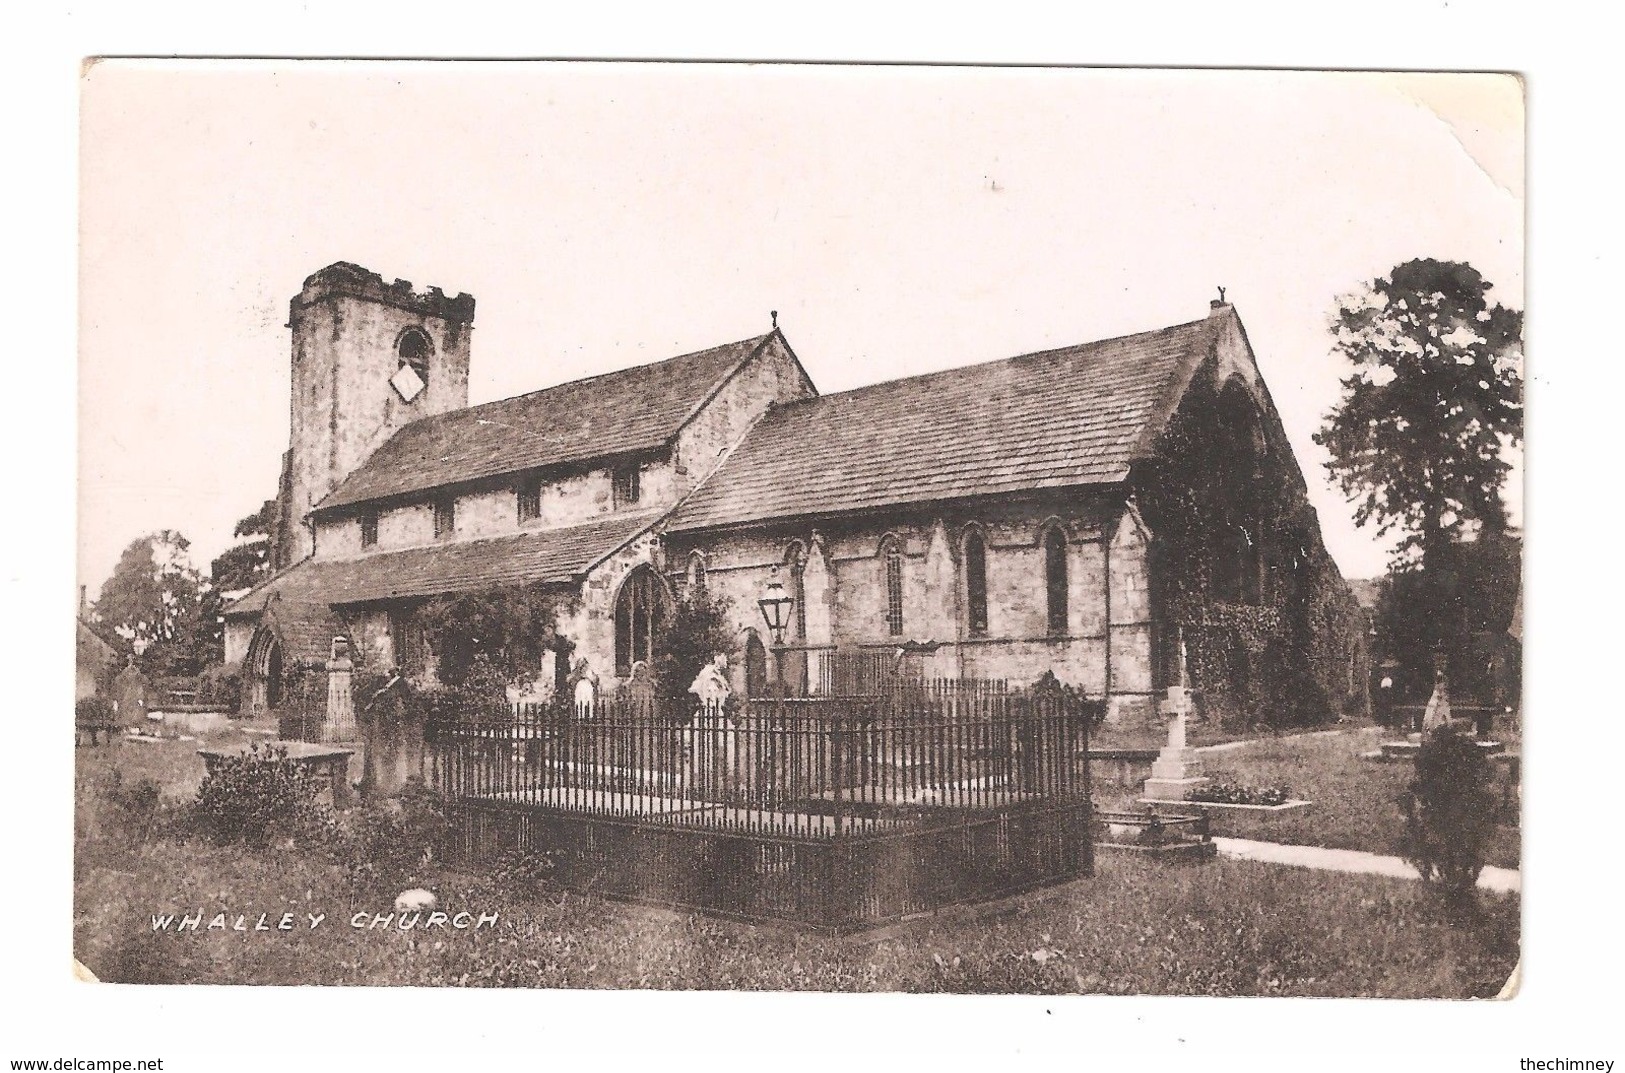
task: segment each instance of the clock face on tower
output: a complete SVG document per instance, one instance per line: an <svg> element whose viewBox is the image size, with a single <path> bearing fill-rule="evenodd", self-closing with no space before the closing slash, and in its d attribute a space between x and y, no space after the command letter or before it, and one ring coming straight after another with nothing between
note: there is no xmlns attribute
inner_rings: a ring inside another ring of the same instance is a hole
<svg viewBox="0 0 1625 1073"><path fill-rule="evenodd" d="M410 403L422 392L426 385L415 369L411 365L402 363L391 378L390 383L404 401Z"/></svg>

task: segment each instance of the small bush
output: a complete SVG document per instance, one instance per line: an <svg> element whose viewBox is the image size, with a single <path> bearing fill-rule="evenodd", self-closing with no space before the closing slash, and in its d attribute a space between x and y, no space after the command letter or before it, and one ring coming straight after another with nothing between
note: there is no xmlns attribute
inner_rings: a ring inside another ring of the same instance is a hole
<svg viewBox="0 0 1625 1073"><path fill-rule="evenodd" d="M1423 879L1439 887L1450 901L1462 907L1470 903L1479 873L1484 867L1496 823L1496 801L1491 787L1490 763L1473 741L1451 725L1437 727L1425 739L1415 761L1415 777L1399 800L1406 822L1401 846L1404 858L1417 868Z"/></svg>
<svg viewBox="0 0 1625 1073"><path fill-rule="evenodd" d="M87 812L85 823L89 837L129 846L142 844L150 840L157 827L160 808L160 786L150 776L128 781L120 768L112 767L97 778L90 780L89 793L83 796Z"/></svg>
<svg viewBox="0 0 1625 1073"><path fill-rule="evenodd" d="M324 781L312 778L303 768L287 759L287 748L252 743L243 755L219 757L198 788L192 818L199 832L218 842L263 845L275 837L302 837L319 841L334 829L332 811L316 801Z"/></svg>
<svg viewBox="0 0 1625 1073"><path fill-rule="evenodd" d="M549 884L557 864L559 853L513 850L499 856L490 868L487 878L490 888L497 897L510 904L521 903L533 898Z"/></svg>
<svg viewBox="0 0 1625 1073"><path fill-rule="evenodd" d="M77 701L75 707L76 723L82 726L96 724L107 724L113 722L114 712L110 701L99 695L91 695Z"/></svg>
<svg viewBox="0 0 1625 1073"><path fill-rule="evenodd" d="M419 885L442 854L452 828L442 796L413 783L396 798L378 805L362 806L351 813L335 844L335 855L353 898L392 895L405 887Z"/></svg>

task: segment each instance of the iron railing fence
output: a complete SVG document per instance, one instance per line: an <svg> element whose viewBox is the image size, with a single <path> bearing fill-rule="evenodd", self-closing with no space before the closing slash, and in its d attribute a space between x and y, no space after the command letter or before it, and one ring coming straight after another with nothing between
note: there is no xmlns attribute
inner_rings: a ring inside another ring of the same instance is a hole
<svg viewBox="0 0 1625 1073"><path fill-rule="evenodd" d="M1088 738L1089 703L1071 692L920 681L881 696L759 699L744 705L664 710L647 697L616 696L586 704L517 705L505 718L435 718L426 727L430 783L451 799L460 834L452 855L474 865L509 851L549 853L561 886L752 919L777 919L841 931L963 902L987 899L1090 873Z"/></svg>
<svg viewBox="0 0 1625 1073"><path fill-rule="evenodd" d="M958 694L920 690L869 700L780 699L734 711L702 709L673 718L651 705L606 698L589 705L519 705L505 722L436 722L429 726L432 782L452 798L486 800L625 818L644 818L679 825L818 838L894 827L936 809L987 810L1041 801L1071 801L1087 795L1087 766L1075 763L1088 733L1081 711L1064 697L1022 693Z"/></svg>

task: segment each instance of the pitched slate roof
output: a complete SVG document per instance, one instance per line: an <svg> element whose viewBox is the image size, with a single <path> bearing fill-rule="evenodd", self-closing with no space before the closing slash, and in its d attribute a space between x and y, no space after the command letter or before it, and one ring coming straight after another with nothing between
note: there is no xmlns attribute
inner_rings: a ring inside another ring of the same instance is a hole
<svg viewBox="0 0 1625 1073"><path fill-rule="evenodd" d="M130 650L130 643L115 631L109 624L94 621L80 614L76 620L80 630L84 631L102 645L116 653L124 653Z"/></svg>
<svg viewBox="0 0 1625 1073"><path fill-rule="evenodd" d="M1159 330L908 378L787 404L767 413L721 467L674 512L668 528L678 531L1031 489L1112 483L1123 480L1172 411L1192 371L1210 349L1220 315Z"/></svg>
<svg viewBox="0 0 1625 1073"><path fill-rule="evenodd" d="M774 337L772 333L665 360L578 380L528 394L424 418L401 428L318 505L318 511L556 464L656 448L668 442L696 410L745 362Z"/></svg>
<svg viewBox="0 0 1625 1073"><path fill-rule="evenodd" d="M225 608L226 616L258 613L280 600L297 605L340 605L481 589L502 584L570 582L648 527L659 515L644 513L612 518L578 526L491 539L451 543L339 560L307 559L268 581Z"/></svg>

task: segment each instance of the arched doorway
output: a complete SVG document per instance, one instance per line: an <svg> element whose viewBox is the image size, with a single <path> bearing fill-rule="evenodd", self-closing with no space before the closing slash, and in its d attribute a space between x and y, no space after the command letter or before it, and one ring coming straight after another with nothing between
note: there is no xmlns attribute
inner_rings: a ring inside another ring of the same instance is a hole
<svg viewBox="0 0 1625 1073"><path fill-rule="evenodd" d="M279 707L282 700L283 658L282 645L272 629L262 626L255 633L250 643L244 662L245 687L244 691L243 714L253 717Z"/></svg>

